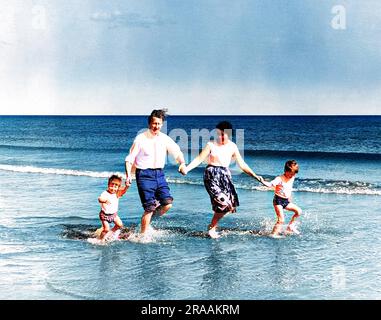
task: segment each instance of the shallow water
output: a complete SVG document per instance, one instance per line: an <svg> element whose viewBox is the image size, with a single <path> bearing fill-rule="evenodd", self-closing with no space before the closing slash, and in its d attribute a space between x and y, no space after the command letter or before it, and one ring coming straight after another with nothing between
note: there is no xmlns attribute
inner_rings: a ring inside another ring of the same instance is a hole
<svg viewBox="0 0 381 320"><path fill-rule="evenodd" d="M329 155L320 159L310 154L298 156L301 171L295 184L294 200L303 210L299 228L301 235L275 239L259 235L271 231L275 218L272 206L272 192L263 190L258 184L242 175L233 175L241 203L237 213L226 216L221 222L222 238L212 240L205 236L206 227L212 217L209 200L202 184L202 168L184 178L176 174L174 167L168 166L167 174L175 201L173 209L163 217L154 218L153 226L156 230L150 239L142 239L136 231L129 240L112 242L103 246L91 245L83 237L99 227L97 196L104 190L108 173L115 171L123 172L123 150L109 153L83 149L82 142L97 143L91 133L79 132L78 145L69 130L61 148L49 146L49 141L57 141L66 128L80 119L74 118L62 127L57 126L45 139L35 121L53 121L50 119L25 117L22 121L29 121L36 131L20 138L7 127L1 126L2 140L17 147L0 147L0 241L0 299L264 299L381 299L381 235L380 198L381 168L379 158ZM271 153L246 154L245 159L258 173L270 178L281 172L286 155L278 152ZM120 201L120 215L126 227L138 230L141 214L141 207L135 184ZM28 137L40 140L38 148L30 148ZM372 150L359 150L363 155L377 151L371 141ZM377 128L370 136L378 137L380 133ZM65 142L71 139L73 143L68 148ZM344 151L357 148L345 145ZM107 117L101 121L116 121Z"/></svg>

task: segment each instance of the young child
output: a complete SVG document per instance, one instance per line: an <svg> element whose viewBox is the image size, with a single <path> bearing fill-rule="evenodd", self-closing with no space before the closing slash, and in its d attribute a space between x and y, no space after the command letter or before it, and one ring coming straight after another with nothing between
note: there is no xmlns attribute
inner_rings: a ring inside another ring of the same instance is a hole
<svg viewBox="0 0 381 320"><path fill-rule="evenodd" d="M104 242L106 234L110 231L110 223L114 222L114 226L111 231L116 235L116 231L124 226L123 225L122 222L118 215L119 198L123 196L126 192L130 185L126 183L124 187L121 187L122 182L122 178L117 175L111 175L108 180L108 188L99 196L98 201L101 205L101 210L99 214L100 219L102 224L102 231L100 235L100 239Z"/></svg>
<svg viewBox="0 0 381 320"><path fill-rule="evenodd" d="M300 215L302 211L299 207L292 202L291 194L292 194L293 183L295 179L296 174L298 173L299 167L295 160L290 160L285 163L284 171L284 175L278 176L273 180L269 182L263 180L264 185L270 188L274 188L275 193L273 201L273 204L277 218L276 224L275 224L271 233L271 236L278 237L282 230L282 227L285 221L283 209L294 212L294 214L291 219L286 230L285 234L299 234L299 232L295 226L295 221Z"/></svg>

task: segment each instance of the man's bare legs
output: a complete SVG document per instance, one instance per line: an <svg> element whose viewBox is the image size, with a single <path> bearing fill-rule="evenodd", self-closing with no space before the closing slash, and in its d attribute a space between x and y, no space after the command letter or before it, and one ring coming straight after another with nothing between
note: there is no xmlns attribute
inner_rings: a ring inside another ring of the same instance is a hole
<svg viewBox="0 0 381 320"><path fill-rule="evenodd" d="M150 225L153 213L154 213L153 211L149 212L145 211L143 214L141 221L141 233L144 234L148 229ZM172 206L172 204L166 204L168 205L160 206L159 209L159 215L161 216L165 214Z"/></svg>

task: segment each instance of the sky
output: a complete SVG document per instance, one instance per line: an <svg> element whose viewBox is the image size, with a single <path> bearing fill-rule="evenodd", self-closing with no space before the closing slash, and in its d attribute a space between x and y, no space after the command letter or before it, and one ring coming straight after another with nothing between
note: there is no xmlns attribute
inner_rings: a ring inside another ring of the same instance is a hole
<svg viewBox="0 0 381 320"><path fill-rule="evenodd" d="M377 0L217 0L80 0L57 0L53 1L33 0L0 1L0 114L30 114L111 115L148 114L154 108L167 107L171 114L202 115L206 114L279 115L381 114L381 2Z"/></svg>

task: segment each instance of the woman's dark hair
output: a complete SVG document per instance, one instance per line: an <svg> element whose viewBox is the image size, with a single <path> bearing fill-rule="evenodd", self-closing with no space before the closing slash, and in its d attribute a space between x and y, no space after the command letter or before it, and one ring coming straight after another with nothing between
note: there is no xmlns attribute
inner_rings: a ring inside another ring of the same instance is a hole
<svg viewBox="0 0 381 320"><path fill-rule="evenodd" d="M227 121L221 121L223 122L219 122L216 126L216 128L222 131L223 132L227 131L228 136L231 136L232 134L233 127L231 123Z"/></svg>
<svg viewBox="0 0 381 320"><path fill-rule="evenodd" d="M156 109L152 111L150 116L148 118L148 123L150 126L153 117L160 118L164 123L167 113L167 109L162 109L156 110Z"/></svg>
<svg viewBox="0 0 381 320"><path fill-rule="evenodd" d="M294 167L299 164L294 160L290 160L286 161L284 169L285 172L293 172L298 173L298 169L294 170L296 169Z"/></svg>

